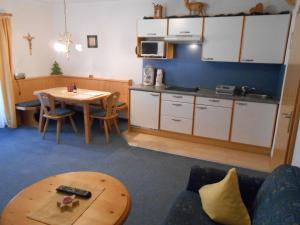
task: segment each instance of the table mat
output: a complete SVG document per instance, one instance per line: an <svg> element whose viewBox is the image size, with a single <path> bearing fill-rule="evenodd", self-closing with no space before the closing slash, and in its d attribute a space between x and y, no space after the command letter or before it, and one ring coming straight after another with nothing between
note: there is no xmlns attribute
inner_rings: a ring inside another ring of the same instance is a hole
<svg viewBox="0 0 300 225"><path fill-rule="evenodd" d="M101 187L85 187L81 185L72 184L67 184L68 186L72 186L80 189L84 189L92 192L92 197L88 199L83 199L79 198L79 205L75 207L63 210L57 207L57 201L61 200L64 194L57 193L53 194L50 198L51 199L47 198L47 202L41 206L41 207L27 215L28 218L39 222L44 224L51 225L70 225L74 224L79 217L83 214L96 199L104 192L105 188Z"/></svg>

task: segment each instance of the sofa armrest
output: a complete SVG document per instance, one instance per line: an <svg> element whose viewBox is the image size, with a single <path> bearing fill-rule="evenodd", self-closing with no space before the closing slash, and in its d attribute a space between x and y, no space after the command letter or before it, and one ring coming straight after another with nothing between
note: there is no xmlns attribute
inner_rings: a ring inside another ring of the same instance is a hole
<svg viewBox="0 0 300 225"><path fill-rule="evenodd" d="M215 183L220 181L227 175L227 171L219 169L209 168L202 168L198 166L193 166L191 169L190 175L187 187L186 189L189 191L196 192L203 186L209 184ZM246 206L250 210L251 210L253 202L258 191L261 185L264 181L267 174L263 173L258 173L259 176L254 176L243 174L238 171L239 184L241 195Z"/></svg>

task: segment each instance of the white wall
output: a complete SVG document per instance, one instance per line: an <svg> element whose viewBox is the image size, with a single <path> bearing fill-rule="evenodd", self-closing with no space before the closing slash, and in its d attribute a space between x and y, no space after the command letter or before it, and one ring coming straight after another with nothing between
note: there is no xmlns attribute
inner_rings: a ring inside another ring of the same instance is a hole
<svg viewBox="0 0 300 225"><path fill-rule="evenodd" d="M64 74L81 75L85 75L92 74L96 76L120 79L132 79L136 82L141 82L142 64L142 60L136 57L134 51L136 44L136 20L145 16L152 16L153 12L152 0L103 0L98 2L89 0L82 1L68 0L68 18L69 30L73 36L73 44L79 43L83 45L83 53L76 52L73 46L70 60L65 59L63 55L55 53L52 48L53 43L64 30L63 25L63 9L61 1L43 1L35 0L37 2L49 2L47 3L34 4L32 0L0 0L0 7L14 14L13 21L14 25L15 59L15 64L18 71L24 71L31 76L42 74L48 72L54 57L61 64ZM292 9L284 0L201 0L208 3L207 15L213 15L223 13L231 13L246 12L254 5L259 2L263 2L267 6L267 10L271 12L276 12ZM188 13L184 5L183 0L159 0L155 3L160 3L166 6L167 15L180 15ZM27 57L26 42L20 37L29 31L38 38L34 42L34 57ZM86 37L89 33L98 35L99 48L95 49L87 49L86 44Z"/></svg>
<svg viewBox="0 0 300 225"><path fill-rule="evenodd" d="M29 78L31 77L49 74L51 65L54 58L54 54L50 45L50 41L53 35L52 10L50 6L46 7L45 4L41 4L30 0L0 0L0 10L12 13L13 15L12 19L13 41L13 56L15 72L25 72ZM29 51L28 42L22 37L29 33L36 38L33 41L33 55L29 56Z"/></svg>

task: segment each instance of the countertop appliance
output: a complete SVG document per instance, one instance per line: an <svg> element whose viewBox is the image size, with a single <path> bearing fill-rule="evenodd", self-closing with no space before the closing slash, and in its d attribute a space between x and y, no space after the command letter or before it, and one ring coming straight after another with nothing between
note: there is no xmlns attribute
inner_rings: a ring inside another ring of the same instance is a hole
<svg viewBox="0 0 300 225"><path fill-rule="evenodd" d="M184 92L196 92L200 89L196 88L189 88L185 87L173 86L166 86L165 90L181 91Z"/></svg>
<svg viewBox="0 0 300 225"><path fill-rule="evenodd" d="M159 87L164 86L163 82L164 72L163 74L163 69L159 69L159 67L156 71L156 81L155 86Z"/></svg>
<svg viewBox="0 0 300 225"><path fill-rule="evenodd" d="M140 55L144 57L156 57L163 58L165 55L165 42L163 41L141 41L141 44Z"/></svg>
<svg viewBox="0 0 300 225"><path fill-rule="evenodd" d="M151 66L146 66L145 68L144 66L143 73L143 85L149 86L153 86L155 81L155 68Z"/></svg>
<svg viewBox="0 0 300 225"><path fill-rule="evenodd" d="M218 85L216 88L216 94L230 95L234 95L236 91L236 86L230 85Z"/></svg>

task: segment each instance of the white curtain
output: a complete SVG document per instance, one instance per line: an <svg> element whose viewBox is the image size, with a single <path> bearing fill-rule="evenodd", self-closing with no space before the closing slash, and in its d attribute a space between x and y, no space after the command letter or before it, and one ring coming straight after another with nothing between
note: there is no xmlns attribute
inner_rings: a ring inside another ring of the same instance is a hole
<svg viewBox="0 0 300 225"><path fill-rule="evenodd" d="M1 87L1 82L0 85L0 128L4 128L5 127L7 123L5 113L3 98Z"/></svg>

